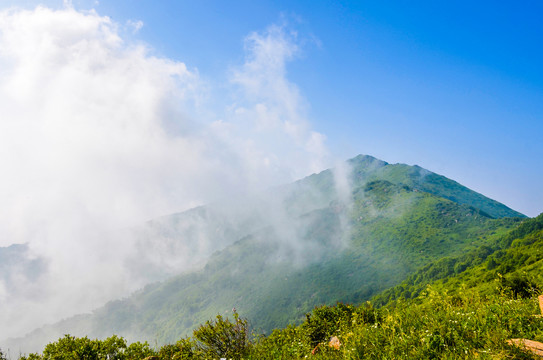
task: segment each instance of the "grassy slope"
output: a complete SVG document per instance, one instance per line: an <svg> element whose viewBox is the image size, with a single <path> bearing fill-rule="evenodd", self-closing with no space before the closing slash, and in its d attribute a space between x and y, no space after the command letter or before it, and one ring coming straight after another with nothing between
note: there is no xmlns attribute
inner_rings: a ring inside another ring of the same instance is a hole
<svg viewBox="0 0 543 360"><path fill-rule="evenodd" d="M261 339L253 350L252 358L258 359L287 358L304 358L315 348L314 335L319 333L319 350L313 358L332 359L384 358L405 359L474 359L535 359L539 357L508 343L509 339L522 338L543 342L543 317L534 315L541 313L535 295L543 293L543 214L533 219L526 219L512 230L503 235L495 237L487 244L465 254L432 262L411 276L404 283L373 299L386 305L377 310L367 304L356 307L337 306L316 309L299 327L276 330L271 336ZM329 336L338 336L342 346L338 351L326 346ZM518 284L534 291L525 293L523 299L512 291Z"/></svg>
<svg viewBox="0 0 543 360"><path fill-rule="evenodd" d="M453 294L468 288L475 288L480 292L488 294L492 292L503 283L507 283L511 279L524 279L543 287L543 213L536 218L523 220L520 225L503 236L496 238L486 245L459 256L442 258L425 266L410 276L402 283L376 296L373 301L378 304L384 304L399 298L413 298L417 296L429 285L438 289L446 290Z"/></svg>

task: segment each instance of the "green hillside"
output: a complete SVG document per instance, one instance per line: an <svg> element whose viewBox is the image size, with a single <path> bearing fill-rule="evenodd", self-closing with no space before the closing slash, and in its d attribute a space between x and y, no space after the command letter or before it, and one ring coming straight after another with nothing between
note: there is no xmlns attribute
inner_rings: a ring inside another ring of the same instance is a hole
<svg viewBox="0 0 543 360"><path fill-rule="evenodd" d="M127 344L124 339L113 336L103 341L65 336L45 347L42 354L32 354L23 360L61 358L75 354L96 359L114 355L118 359L143 359L153 355L160 360L218 358L271 359L399 359L537 359L541 358L522 346L514 345L511 339L526 339L532 341L543 341L543 320L536 296L542 293L543 229L543 215L523 221L511 230L475 250L459 256L433 262L424 267L395 290L404 289L393 300L390 296L384 307L377 308L368 302L356 305L336 304L332 306L320 306L307 313L300 325L276 329L265 337L251 330L250 323L236 313L200 324L190 337L179 337L169 344L154 348L144 343ZM424 289L411 299L407 299L406 286L413 285L425 282ZM445 276L448 268L453 272Z"/></svg>
<svg viewBox="0 0 543 360"><path fill-rule="evenodd" d="M478 292L484 294L489 294L498 289L518 292L521 287L540 287L543 291L543 213L536 218L524 220L520 225L504 236L498 238L487 245L459 256L442 258L425 266L410 276L402 283L376 296L373 300L376 304L385 304L397 299L413 298L419 295L429 285L436 289L444 290L451 294L473 288Z"/></svg>
<svg viewBox="0 0 543 360"><path fill-rule="evenodd" d="M359 156L349 161L350 171L348 197L342 196L334 170L328 170L273 190L258 199L243 199L245 217L235 219L232 234L240 234L240 239L211 255L203 268L150 285L126 299L111 302L89 315L82 315L36 331L21 342L41 341L68 333L80 336L105 337L115 333L133 339L162 343L175 341L217 314L227 314L234 308L247 317L254 328L267 333L274 329L301 322L307 313L316 306L338 302L359 303L408 279L413 274L441 259L461 257L478 250L482 246L491 247L522 220L524 216L453 181L420 168L398 164L392 165L368 156ZM269 197L276 200L270 206ZM183 233L177 233L181 242Z"/></svg>

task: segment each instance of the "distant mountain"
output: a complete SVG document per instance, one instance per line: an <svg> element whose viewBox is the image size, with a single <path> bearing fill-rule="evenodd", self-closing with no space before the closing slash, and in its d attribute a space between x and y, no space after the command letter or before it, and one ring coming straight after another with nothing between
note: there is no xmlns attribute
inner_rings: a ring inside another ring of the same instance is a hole
<svg viewBox="0 0 543 360"><path fill-rule="evenodd" d="M0 247L0 277L7 293L13 294L13 291L17 291L16 283L23 281L34 281L38 279L43 271L47 267L47 263L44 259L36 257L31 254L27 244L14 244L7 247Z"/></svg>
<svg viewBox="0 0 543 360"><path fill-rule="evenodd" d="M219 249L208 258L197 259L203 266L148 286L126 299L113 301L91 314L78 316L38 330L23 339L9 341L13 349L20 344L34 344L36 349L66 333L80 336L105 337L114 333L136 340L172 342L218 313L225 314L235 307L258 330L266 331L300 321L315 305L343 302L358 303L395 286L439 259L462 256L483 246L490 246L526 217L455 182L417 166L387 163L369 156L360 155L348 161L345 166L315 174L291 184L227 204L215 204L163 218L153 223L152 231L145 234L139 244L143 255L146 248L160 247L165 241L176 250L200 245L198 241L203 230L206 236L207 247ZM139 263L135 257L133 265L145 272L147 261L143 256ZM192 216L196 217L198 226L185 222ZM155 262L149 271L160 272Z"/></svg>

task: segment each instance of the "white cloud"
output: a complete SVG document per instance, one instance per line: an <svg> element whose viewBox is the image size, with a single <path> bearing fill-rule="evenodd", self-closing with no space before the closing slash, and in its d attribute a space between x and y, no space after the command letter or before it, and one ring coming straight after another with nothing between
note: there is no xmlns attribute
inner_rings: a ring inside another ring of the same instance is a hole
<svg viewBox="0 0 543 360"><path fill-rule="evenodd" d="M270 27L265 33L253 33L246 40L247 61L238 69L232 71L232 81L239 94L235 104L216 117L199 117L201 107L217 108L215 101L204 96L210 83L204 84L197 72L179 61L151 56L145 46L126 43L119 34L118 24L94 12L78 12L66 1L65 9L55 11L42 7L31 10L8 10L0 12L0 160L2 171L0 179L0 246L16 243L29 243L33 253L49 258L48 272L35 283L21 282L18 294L39 291L40 297L15 297L0 282L0 323L12 325L0 329L0 338L20 335L35 326L95 307L113 297L123 295L143 284L124 268L123 259L131 254L130 238L105 236L112 230L134 225L150 218L181 210L225 196L255 190L320 170L327 157L323 135L312 130L305 114L306 105L296 86L287 80L285 66L297 53L296 38L281 27ZM135 21L134 30L142 26Z"/></svg>
<svg viewBox="0 0 543 360"><path fill-rule="evenodd" d="M127 22L127 26L132 29L132 33L137 33L143 27L144 23L140 20L130 20L128 21Z"/></svg>
<svg viewBox="0 0 543 360"><path fill-rule="evenodd" d="M0 322L13 324L0 337L18 335L32 326L96 306L109 298L133 289L135 284L124 284L127 275L122 271L122 256L128 243L112 243L96 234L125 226L202 201L205 189L196 192L195 183L185 175L208 176L203 153L206 145L202 139L184 136L182 131L172 135L164 129L167 121L180 122L180 130L187 124L182 106L189 103L193 88L198 86L198 76L182 63L149 56L143 46L127 46L119 36L116 24L92 12L80 13L70 7L60 11L38 8L33 11L5 11L0 14L0 153L3 174L0 180L0 230L2 245L13 243L29 243L33 251L50 259L49 272L36 284L19 283L41 289L42 297L19 299L3 292L1 299Z"/></svg>
<svg viewBox="0 0 543 360"><path fill-rule="evenodd" d="M286 64L296 56L300 50L296 43L296 33L290 32L283 26L272 25L263 33L252 33L245 40L245 47L247 54L246 60L243 66L232 71L231 81L241 87L245 101L241 101L234 109L235 114L245 119L254 126L255 134L262 134L267 138L278 140L272 134L280 134L288 139L288 144L270 144L265 139L260 142L267 144L276 151L283 148L290 156L281 156L282 162L290 159L294 162L288 165L292 169L297 168L296 164L302 163L300 157L311 155L309 166L302 167L303 171L319 171L329 159L325 144L325 136L312 130L306 114L307 105L297 86L288 80L286 72ZM304 174L296 173L295 178Z"/></svg>

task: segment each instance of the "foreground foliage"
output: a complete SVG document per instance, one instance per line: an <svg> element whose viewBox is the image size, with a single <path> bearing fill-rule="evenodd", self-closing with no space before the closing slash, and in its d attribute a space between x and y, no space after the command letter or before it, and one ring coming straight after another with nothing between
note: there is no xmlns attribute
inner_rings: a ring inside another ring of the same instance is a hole
<svg viewBox="0 0 543 360"><path fill-rule="evenodd" d="M527 298L515 297L510 293L498 293L487 296L472 290L465 290L453 295L427 287L418 299L412 300L398 300L381 309L376 309L369 302L359 306L340 304L315 308L301 325L277 329L267 336L250 334L247 322L235 313L233 320L219 316L215 320L207 322L194 331L192 338L184 338L175 343L153 349L146 343L135 343L128 345L123 338L115 336L102 340L66 336L46 346L42 354L23 355L22 360L82 359L142 359L146 358L159 360L182 359L300 359L304 358L329 359L533 359L533 355L506 342L510 338L522 338L543 341L543 317L533 316L538 313L537 300L533 297ZM329 340L332 336L340 340L337 349L329 346Z"/></svg>
<svg viewBox="0 0 543 360"><path fill-rule="evenodd" d="M315 358L332 359L498 359L504 358L531 359L531 355L507 344L507 340L513 338L524 338L543 341L543 319L532 315L537 313L537 306L534 299L516 299L502 295L496 295L489 298L483 297L473 292L468 292L461 296L451 296L428 288L418 303L411 301L399 301L381 310L373 309L369 304L355 308L343 305L339 305L333 308L322 308L314 310L318 322L322 327L311 325L311 318L299 327L279 330L260 340L253 350L253 358L268 359L278 359L303 358L311 353L316 340L322 343L316 350ZM342 345L338 351L328 346L328 338L333 335L338 337ZM322 313L342 313L334 318L328 315L322 316Z"/></svg>

